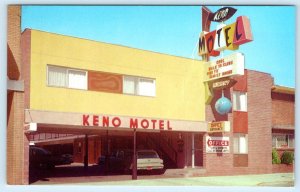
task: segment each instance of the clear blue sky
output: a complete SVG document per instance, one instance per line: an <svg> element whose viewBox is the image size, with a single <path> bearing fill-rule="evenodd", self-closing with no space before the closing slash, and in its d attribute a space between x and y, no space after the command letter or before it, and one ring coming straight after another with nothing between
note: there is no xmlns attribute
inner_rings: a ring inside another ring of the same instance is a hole
<svg viewBox="0 0 300 192"><path fill-rule="evenodd" d="M22 6L22 30L29 28L105 42L173 55L197 59L201 59L197 54L197 43L199 34L202 30L201 25L201 6ZM291 87L295 87L295 26L296 8L293 6L232 6L238 10L233 17L224 23L229 24L235 22L236 17L242 15L248 16L250 20L254 41L240 46L238 51L244 53L246 61L246 68L269 73L273 76L276 84ZM222 6L207 6L212 12L218 10ZM211 30L215 30L216 24L212 23ZM224 55L232 53L228 50Z"/></svg>

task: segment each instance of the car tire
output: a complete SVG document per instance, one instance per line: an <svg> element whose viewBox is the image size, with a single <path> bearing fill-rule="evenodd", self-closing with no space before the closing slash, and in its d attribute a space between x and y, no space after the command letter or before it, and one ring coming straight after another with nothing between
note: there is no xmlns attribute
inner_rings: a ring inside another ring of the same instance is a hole
<svg viewBox="0 0 300 192"><path fill-rule="evenodd" d="M164 169L160 169L156 172L160 175L164 174L166 170Z"/></svg>

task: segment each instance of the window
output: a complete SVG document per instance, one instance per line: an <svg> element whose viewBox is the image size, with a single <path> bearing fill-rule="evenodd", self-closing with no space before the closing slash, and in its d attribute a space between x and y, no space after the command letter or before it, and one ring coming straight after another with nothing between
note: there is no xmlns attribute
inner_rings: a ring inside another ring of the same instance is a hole
<svg viewBox="0 0 300 192"><path fill-rule="evenodd" d="M234 153L237 154L247 154L248 152L248 139L246 134L234 134Z"/></svg>
<svg viewBox="0 0 300 192"><path fill-rule="evenodd" d="M138 91L138 95L151 96L155 96L155 83L153 79L151 79L139 78Z"/></svg>
<svg viewBox="0 0 300 192"><path fill-rule="evenodd" d="M294 135L286 134L273 134L272 139L272 147L277 148L294 148Z"/></svg>
<svg viewBox="0 0 300 192"><path fill-rule="evenodd" d="M62 67L52 66L48 66L47 83L50 86L62 87L80 89L87 89L87 72L85 71L70 69Z"/></svg>
<svg viewBox="0 0 300 192"><path fill-rule="evenodd" d="M52 66L48 66L48 85L50 86L67 87L67 75L66 77L67 72L66 68L56 67Z"/></svg>
<svg viewBox="0 0 300 192"><path fill-rule="evenodd" d="M146 96L155 96L156 94L156 89L155 80L153 79L137 77L128 76L124 76L123 81L123 93L128 94Z"/></svg>
<svg viewBox="0 0 300 192"><path fill-rule="evenodd" d="M83 89L87 89L87 72L83 71L74 70L68 69L68 87L70 88Z"/></svg>
<svg viewBox="0 0 300 192"><path fill-rule="evenodd" d="M233 110L238 111L247 111L247 93L243 92L235 91L233 93Z"/></svg>
<svg viewBox="0 0 300 192"><path fill-rule="evenodd" d="M137 92L137 78L128 76L124 76L123 81L123 93L130 94L136 94Z"/></svg>

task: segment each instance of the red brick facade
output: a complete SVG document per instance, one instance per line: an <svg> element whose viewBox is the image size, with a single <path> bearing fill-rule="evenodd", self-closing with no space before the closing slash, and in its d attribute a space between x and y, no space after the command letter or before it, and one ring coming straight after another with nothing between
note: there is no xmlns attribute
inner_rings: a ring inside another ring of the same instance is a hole
<svg viewBox="0 0 300 192"><path fill-rule="evenodd" d="M289 88L285 87L275 86L272 91L272 131L273 135L294 136L290 139L294 139L295 133L295 96L294 89ZM282 172L294 172L294 167L292 163L292 165L278 164L273 164L273 173ZM275 147L280 158L285 151L294 152L294 146L290 146L280 147L276 145Z"/></svg>
<svg viewBox="0 0 300 192"><path fill-rule="evenodd" d="M209 175L228 175L249 174L272 173L272 160L271 156L272 146L271 134L272 130L272 109L271 90L273 83L271 75L255 71L247 70L244 76L237 78L238 82L230 91L229 97L231 96L233 90L243 91L247 91L247 112L233 112L228 114L228 120L231 124L231 131L227 133L219 134L219 136L226 136L230 137L230 153L220 154L205 154L205 167ZM234 133L248 133L248 154L233 154L233 139ZM214 115L212 107L216 99L214 99L211 106L207 106L206 111L206 121L218 121L224 118L220 118L219 115L215 116ZM248 128L242 127L239 126L248 121ZM217 134L209 134L213 136Z"/></svg>
<svg viewBox="0 0 300 192"><path fill-rule="evenodd" d="M248 70L248 133L249 169L254 173L272 173L272 158L271 153L272 149L271 130L272 110L271 89L273 85L273 78L269 74L253 71Z"/></svg>
<svg viewBox="0 0 300 192"><path fill-rule="evenodd" d="M294 126L295 118L295 100L294 95L281 93L272 92L272 124L275 125L290 125Z"/></svg>

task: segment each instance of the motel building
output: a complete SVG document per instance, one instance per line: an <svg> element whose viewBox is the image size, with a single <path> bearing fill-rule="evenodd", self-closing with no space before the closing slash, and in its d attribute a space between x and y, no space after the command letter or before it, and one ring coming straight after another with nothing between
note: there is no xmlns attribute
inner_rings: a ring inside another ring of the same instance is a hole
<svg viewBox="0 0 300 192"><path fill-rule="evenodd" d="M196 174L205 176L219 175L260 174L283 172L293 172L293 165L272 165L272 149L276 148L280 155L285 151L294 151L294 89L275 85L273 77L269 74L242 68L237 70L243 74L230 76L232 72L223 72L231 77L230 80L208 82L207 78L215 79L218 75L211 74L215 68L206 67L206 61L195 60L122 46L30 29L26 29L21 33L19 28L9 27L8 47L7 134L7 180L9 184L28 184L29 172L29 149L31 145L41 147L57 154L72 154L74 162L87 166L95 165L101 155L110 155L115 151L121 149L154 149L164 161L164 169L191 170ZM20 26L20 8L12 5L8 10L9 26ZM219 98L227 98L232 102L232 106L226 114L220 114L216 108ZM233 52L233 58L217 60L216 64L232 65L242 54ZM215 59L211 58L209 62L213 63ZM232 83L232 87L225 87Z"/></svg>

